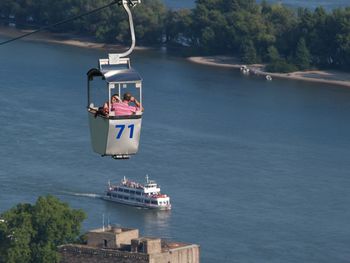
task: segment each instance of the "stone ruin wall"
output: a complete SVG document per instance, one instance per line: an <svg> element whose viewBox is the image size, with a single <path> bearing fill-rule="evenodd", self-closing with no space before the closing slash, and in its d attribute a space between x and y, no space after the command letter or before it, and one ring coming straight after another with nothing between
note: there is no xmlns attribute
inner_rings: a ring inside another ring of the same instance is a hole
<svg viewBox="0 0 350 263"><path fill-rule="evenodd" d="M100 249L101 248L82 247L66 245L59 248L59 251L61 255L61 259L60 263L82 263L80 262L89 263L148 263L149 259L148 255L132 254L129 252L115 251Z"/></svg>

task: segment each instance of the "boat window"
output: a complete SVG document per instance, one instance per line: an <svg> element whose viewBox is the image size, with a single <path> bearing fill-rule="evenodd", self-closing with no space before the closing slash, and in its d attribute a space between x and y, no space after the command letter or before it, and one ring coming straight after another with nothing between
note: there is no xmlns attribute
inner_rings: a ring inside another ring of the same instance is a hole
<svg viewBox="0 0 350 263"><path fill-rule="evenodd" d="M136 192L137 195L141 195L141 192L137 191Z"/></svg>
<svg viewBox="0 0 350 263"><path fill-rule="evenodd" d="M107 193L107 196L111 196L111 193Z"/></svg>
<svg viewBox="0 0 350 263"><path fill-rule="evenodd" d="M125 201L126 200L129 200L129 197L128 196L124 196Z"/></svg>
<svg viewBox="0 0 350 263"><path fill-rule="evenodd" d="M141 202L141 199L140 198L136 198L137 203L138 202Z"/></svg>
<svg viewBox="0 0 350 263"><path fill-rule="evenodd" d="M130 196L130 200L135 200L135 198L131 197Z"/></svg>
<svg viewBox="0 0 350 263"><path fill-rule="evenodd" d="M122 188L118 188L118 191L123 192L123 189Z"/></svg>
<svg viewBox="0 0 350 263"><path fill-rule="evenodd" d="M118 198L122 199L124 197L122 195L118 195Z"/></svg>
<svg viewBox="0 0 350 263"><path fill-rule="evenodd" d="M152 201L152 205L153 204L157 205L158 204L157 201Z"/></svg>
<svg viewBox="0 0 350 263"><path fill-rule="evenodd" d="M145 203L148 204L150 203L150 200L145 200Z"/></svg>
<svg viewBox="0 0 350 263"><path fill-rule="evenodd" d="M135 191L134 190L130 190L130 194L135 194Z"/></svg>
<svg viewBox="0 0 350 263"><path fill-rule="evenodd" d="M112 194L113 197L117 197L117 195L116 194Z"/></svg>
<svg viewBox="0 0 350 263"><path fill-rule="evenodd" d="M125 194L126 193L129 193L129 190L128 189L124 189Z"/></svg>

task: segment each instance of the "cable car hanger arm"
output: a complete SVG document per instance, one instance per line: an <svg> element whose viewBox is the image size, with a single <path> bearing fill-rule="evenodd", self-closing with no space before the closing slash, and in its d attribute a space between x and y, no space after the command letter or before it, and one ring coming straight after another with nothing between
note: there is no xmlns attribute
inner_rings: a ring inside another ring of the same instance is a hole
<svg viewBox="0 0 350 263"><path fill-rule="evenodd" d="M130 48L126 51L122 53L109 54L109 59L111 62L113 61L117 61L120 59L118 58L126 57L131 54L135 47L136 43L135 33L133 19L132 14L129 7L133 7L142 2L140 1L142 0L120 0L118 5L122 5L128 16L130 30L131 38L132 42Z"/></svg>

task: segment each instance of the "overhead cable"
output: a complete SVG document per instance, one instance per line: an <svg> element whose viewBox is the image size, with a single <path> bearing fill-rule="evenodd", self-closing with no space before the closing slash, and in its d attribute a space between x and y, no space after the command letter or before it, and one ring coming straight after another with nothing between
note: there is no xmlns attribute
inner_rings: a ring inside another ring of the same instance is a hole
<svg viewBox="0 0 350 263"><path fill-rule="evenodd" d="M120 0L115 0L108 4L92 10L72 17L58 22L47 26L42 27L38 29L22 35L2 42L0 42L0 45L2 45L18 40L37 33L60 25L63 24L70 22L74 20L79 19L83 17L97 12L116 4L120 4Z"/></svg>

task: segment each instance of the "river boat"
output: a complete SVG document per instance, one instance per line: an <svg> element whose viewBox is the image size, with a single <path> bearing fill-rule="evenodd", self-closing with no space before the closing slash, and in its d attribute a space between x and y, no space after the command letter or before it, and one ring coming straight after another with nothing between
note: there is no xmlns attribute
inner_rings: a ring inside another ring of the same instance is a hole
<svg viewBox="0 0 350 263"><path fill-rule="evenodd" d="M170 196L161 193L160 187L154 180L150 180L147 174L145 184L141 184L130 180L124 177L119 184L113 185L109 182L107 188L103 197L104 200L111 201L133 206L140 207L155 209L164 210L171 210Z"/></svg>

